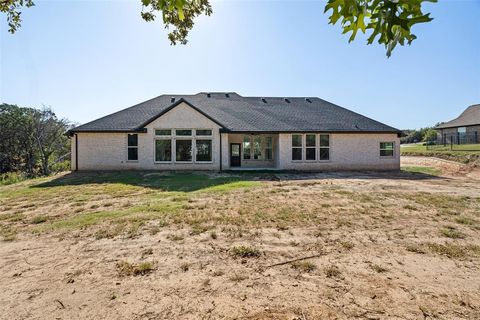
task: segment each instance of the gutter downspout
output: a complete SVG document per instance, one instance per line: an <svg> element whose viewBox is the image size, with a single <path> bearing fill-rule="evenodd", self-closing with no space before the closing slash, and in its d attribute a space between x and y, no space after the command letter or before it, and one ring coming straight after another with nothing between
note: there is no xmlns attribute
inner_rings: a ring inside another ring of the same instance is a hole
<svg viewBox="0 0 480 320"><path fill-rule="evenodd" d="M222 134L221 130L219 130L220 138L220 171L224 171L222 169L222 161L223 163L222 158Z"/></svg>
<svg viewBox="0 0 480 320"><path fill-rule="evenodd" d="M79 135L75 134L75 171L78 171L78 136Z"/></svg>

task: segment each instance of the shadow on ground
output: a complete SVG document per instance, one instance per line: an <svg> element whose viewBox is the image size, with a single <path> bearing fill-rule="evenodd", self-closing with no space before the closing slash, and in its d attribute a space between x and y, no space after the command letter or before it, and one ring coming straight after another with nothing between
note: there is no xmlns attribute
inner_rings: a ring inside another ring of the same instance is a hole
<svg viewBox="0 0 480 320"><path fill-rule="evenodd" d="M32 186L34 188L40 188L62 186L70 186L90 184L121 184L145 187L155 189L159 189L167 191L178 191L189 192L227 184L234 183L261 181L284 181L330 179L384 179L407 180L438 179L446 179L445 177L441 177L424 173L417 173L400 171L394 172L325 172L315 173L284 171L243 171L215 173L191 172L166 172L144 171L110 171L106 172L72 172L61 176L47 182Z"/></svg>

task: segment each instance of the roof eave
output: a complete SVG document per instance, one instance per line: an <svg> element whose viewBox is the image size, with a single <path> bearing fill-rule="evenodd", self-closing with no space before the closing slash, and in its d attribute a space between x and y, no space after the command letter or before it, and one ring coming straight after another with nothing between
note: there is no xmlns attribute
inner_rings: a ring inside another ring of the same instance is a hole
<svg viewBox="0 0 480 320"><path fill-rule="evenodd" d="M69 130L64 134L71 137L72 136L76 133L133 133L146 133L148 129L144 128L124 129L104 129L100 130L96 129L88 130L90 129L74 129L76 128Z"/></svg>

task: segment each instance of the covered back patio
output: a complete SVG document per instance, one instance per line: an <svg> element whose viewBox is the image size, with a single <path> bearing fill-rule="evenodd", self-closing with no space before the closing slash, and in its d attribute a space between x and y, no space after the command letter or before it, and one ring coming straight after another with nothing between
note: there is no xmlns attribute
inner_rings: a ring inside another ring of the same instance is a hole
<svg viewBox="0 0 480 320"><path fill-rule="evenodd" d="M224 165L228 163L228 169L233 170L264 169L274 169L278 168L279 158L278 150L279 140L279 134L265 134L243 133L229 133L224 136L228 143L224 143L223 147L227 147L227 150L222 150L224 155L228 154L228 158L223 160Z"/></svg>

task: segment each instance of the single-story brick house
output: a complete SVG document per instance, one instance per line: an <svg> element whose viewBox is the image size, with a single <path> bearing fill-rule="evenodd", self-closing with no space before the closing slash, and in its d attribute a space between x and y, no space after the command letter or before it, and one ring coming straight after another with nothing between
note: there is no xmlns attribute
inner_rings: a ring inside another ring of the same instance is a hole
<svg viewBox="0 0 480 320"><path fill-rule="evenodd" d="M69 131L72 142L71 156L72 170L204 170L269 169L318 171L325 170L400 170L399 138L401 131L318 98L243 97L236 93L201 93L193 95L163 95L77 127Z"/></svg>
<svg viewBox="0 0 480 320"><path fill-rule="evenodd" d="M453 120L440 124L435 127L438 133L438 139L442 144L459 143L463 144L470 143L480 143L480 104L476 104L468 107L460 116Z"/></svg>

